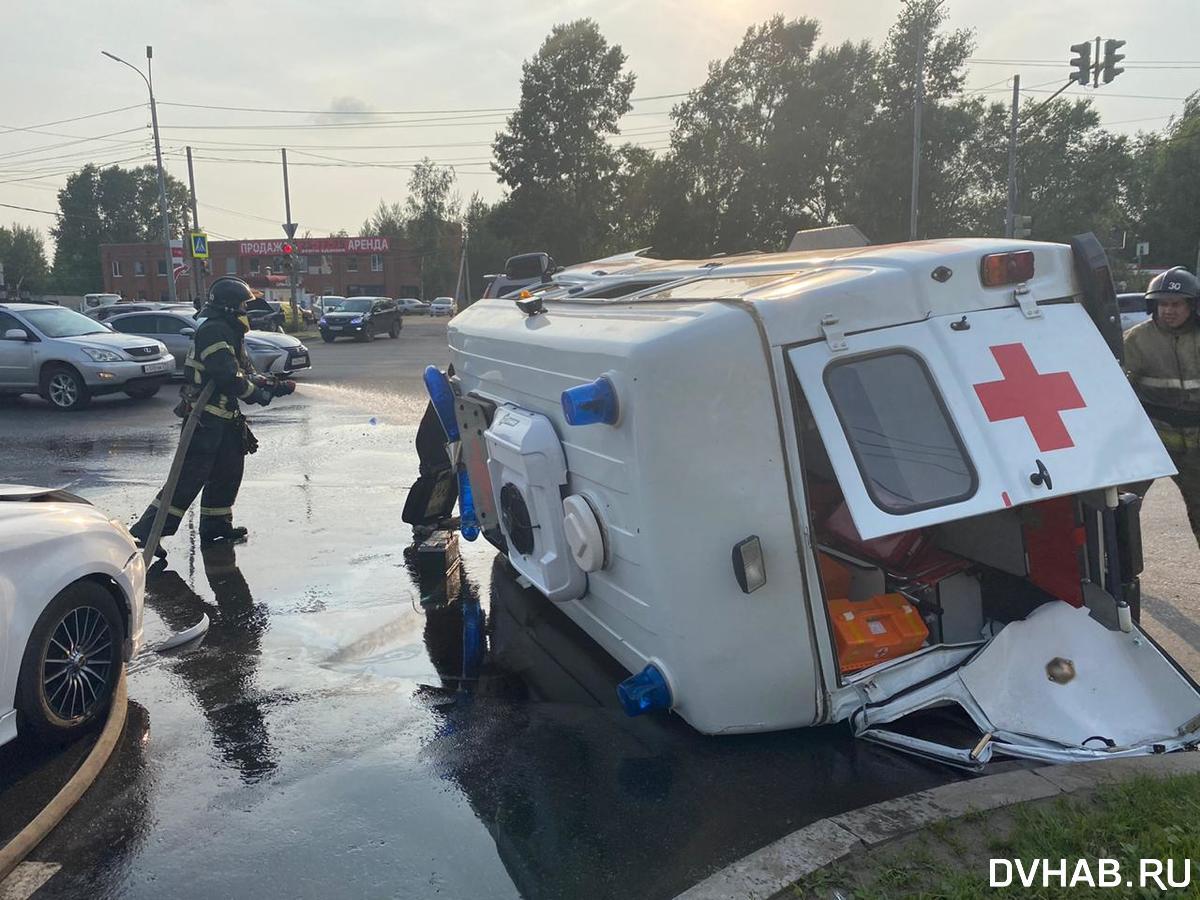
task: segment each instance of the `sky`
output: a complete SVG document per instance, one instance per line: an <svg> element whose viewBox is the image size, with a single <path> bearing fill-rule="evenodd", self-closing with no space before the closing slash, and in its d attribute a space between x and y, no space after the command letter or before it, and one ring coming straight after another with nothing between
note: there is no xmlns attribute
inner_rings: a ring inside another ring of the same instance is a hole
<svg viewBox="0 0 1200 900"><path fill-rule="evenodd" d="M201 223L214 238L280 238L285 206L278 148L288 147L293 219L317 237L345 228L353 235L380 201L403 201L411 164L425 156L455 167L463 199L475 191L492 201L504 193L488 167L491 141L518 100L521 67L555 24L591 16L610 43L620 44L637 79L632 114L621 122L626 139L657 149L667 145L672 96L702 83L708 62L729 56L749 27L777 14L817 18L823 43L883 39L899 8L899 0L741 0L597 0L474 2L259 0L106 0L102 3L5 0L5 52L0 55L0 204L52 211L68 172L90 161L131 166L153 162L146 86L136 73L100 54L103 48L144 69L146 44L154 45L154 81L167 172L186 182L185 145L192 145ZM1199 0L1144 0L1140 3L1096 4L1090 0L946 0L951 26L973 28L978 44L969 69L968 88L1007 102L1011 74L1020 73L1023 86L1049 92L1068 75L1069 45L1098 36L1126 39L1126 73L1097 91L1074 86L1067 95L1092 97L1104 123L1121 132L1160 129L1200 85ZM0 206L0 222L18 222L48 231L51 215Z"/></svg>

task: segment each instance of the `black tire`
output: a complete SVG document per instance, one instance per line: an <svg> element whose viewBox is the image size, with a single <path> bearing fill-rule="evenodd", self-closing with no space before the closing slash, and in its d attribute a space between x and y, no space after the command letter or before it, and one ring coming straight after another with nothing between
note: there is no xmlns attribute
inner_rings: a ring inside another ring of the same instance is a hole
<svg viewBox="0 0 1200 900"><path fill-rule="evenodd" d="M324 342L328 343L332 343L336 339L334 335L322 332L322 338Z"/></svg>
<svg viewBox="0 0 1200 900"><path fill-rule="evenodd" d="M53 746L72 741L105 719L120 672L124 634L123 621L113 596L100 585L87 581L79 581L65 588L50 602L35 624L23 656L16 692L19 729L30 733L38 742Z"/></svg>
<svg viewBox="0 0 1200 900"><path fill-rule="evenodd" d="M83 408L90 402L91 396L89 389L80 375L73 367L65 364L55 364L46 367L42 372L40 390L41 395L57 411L75 411Z"/></svg>
<svg viewBox="0 0 1200 900"><path fill-rule="evenodd" d="M393 339L398 338L402 327L400 320L398 318L390 327L388 333L389 337Z"/></svg>
<svg viewBox="0 0 1200 900"><path fill-rule="evenodd" d="M160 390L162 384L156 384L152 385L143 385L126 388L125 392L129 397L139 400L145 400L154 397Z"/></svg>

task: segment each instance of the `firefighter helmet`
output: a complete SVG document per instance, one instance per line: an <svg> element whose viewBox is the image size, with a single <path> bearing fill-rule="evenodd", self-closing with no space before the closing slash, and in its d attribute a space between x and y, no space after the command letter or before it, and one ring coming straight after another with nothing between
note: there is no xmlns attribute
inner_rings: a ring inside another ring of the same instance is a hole
<svg viewBox="0 0 1200 900"><path fill-rule="evenodd" d="M1186 299L1190 304L1194 315L1197 311L1197 301L1200 297L1200 280L1181 265L1170 269L1154 277L1149 284L1145 295L1147 312L1152 315L1156 312L1158 301L1166 299Z"/></svg>
<svg viewBox="0 0 1200 900"><path fill-rule="evenodd" d="M254 293L247 283L241 279L234 276L222 276L214 281L209 287L208 296L208 303L219 308L235 312L242 311L244 304L254 298Z"/></svg>

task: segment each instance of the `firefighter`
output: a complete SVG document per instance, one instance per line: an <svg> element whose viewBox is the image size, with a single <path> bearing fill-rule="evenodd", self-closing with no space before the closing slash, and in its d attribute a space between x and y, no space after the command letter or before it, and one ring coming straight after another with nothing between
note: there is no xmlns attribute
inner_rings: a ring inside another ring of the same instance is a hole
<svg viewBox="0 0 1200 900"><path fill-rule="evenodd" d="M1200 280L1182 267L1175 267L1157 276L1150 282L1145 297L1151 318L1130 330L1124 340L1125 367L1135 391L1178 470L1174 479L1182 494L1193 533L1200 545L1200 321L1197 317L1197 302L1200 297Z"/></svg>
<svg viewBox="0 0 1200 900"><path fill-rule="evenodd" d="M188 507L201 493L200 534L202 544L237 543L246 539L247 528L232 525L232 509L242 480L245 455L256 451L257 444L240 410L239 401L267 406L273 398L294 392L295 382L274 380L255 373L244 350L243 337L249 327L245 303L254 296L249 286L239 278L229 276L216 279L209 289L202 323L198 328L185 363L186 380L178 413L186 417L203 389L210 382L215 386L202 411L195 431L185 453L183 467L168 510L163 536L175 534ZM161 497L161 492L129 531L141 545L148 539Z"/></svg>

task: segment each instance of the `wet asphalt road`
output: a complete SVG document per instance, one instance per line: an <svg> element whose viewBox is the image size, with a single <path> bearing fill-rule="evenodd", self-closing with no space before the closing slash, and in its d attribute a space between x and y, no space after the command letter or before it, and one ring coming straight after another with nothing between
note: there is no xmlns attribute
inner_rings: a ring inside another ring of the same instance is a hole
<svg viewBox="0 0 1200 900"><path fill-rule="evenodd" d="M295 395L251 415L262 449L250 459L236 514L253 538L234 552L200 552L193 511L150 579L145 621L149 643L209 613L213 628L199 650L179 656L142 656L130 667L130 718L114 760L77 808L32 857L62 866L38 897L615 897L666 898L736 858L817 818L954 779L956 774L852 739L843 727L725 738L702 737L671 717L627 719L617 705L613 686L626 675L546 601L515 586L489 544L463 544L463 569L446 584L417 578L400 512L418 465L411 443L425 403L419 372L429 362L444 363L444 320L415 320L397 341L313 346L314 368ZM102 398L81 414L57 415L32 398L0 408L0 480L69 486L126 522L139 513L165 475L177 433L170 389L152 401ZM1195 544L1171 537L1166 560L1153 532L1177 530L1183 514L1173 486L1154 487L1146 510L1151 627L1176 653L1195 671L1194 598ZM0 749L0 796L9 801L27 749ZM47 766L50 779L71 767L60 759Z"/></svg>

